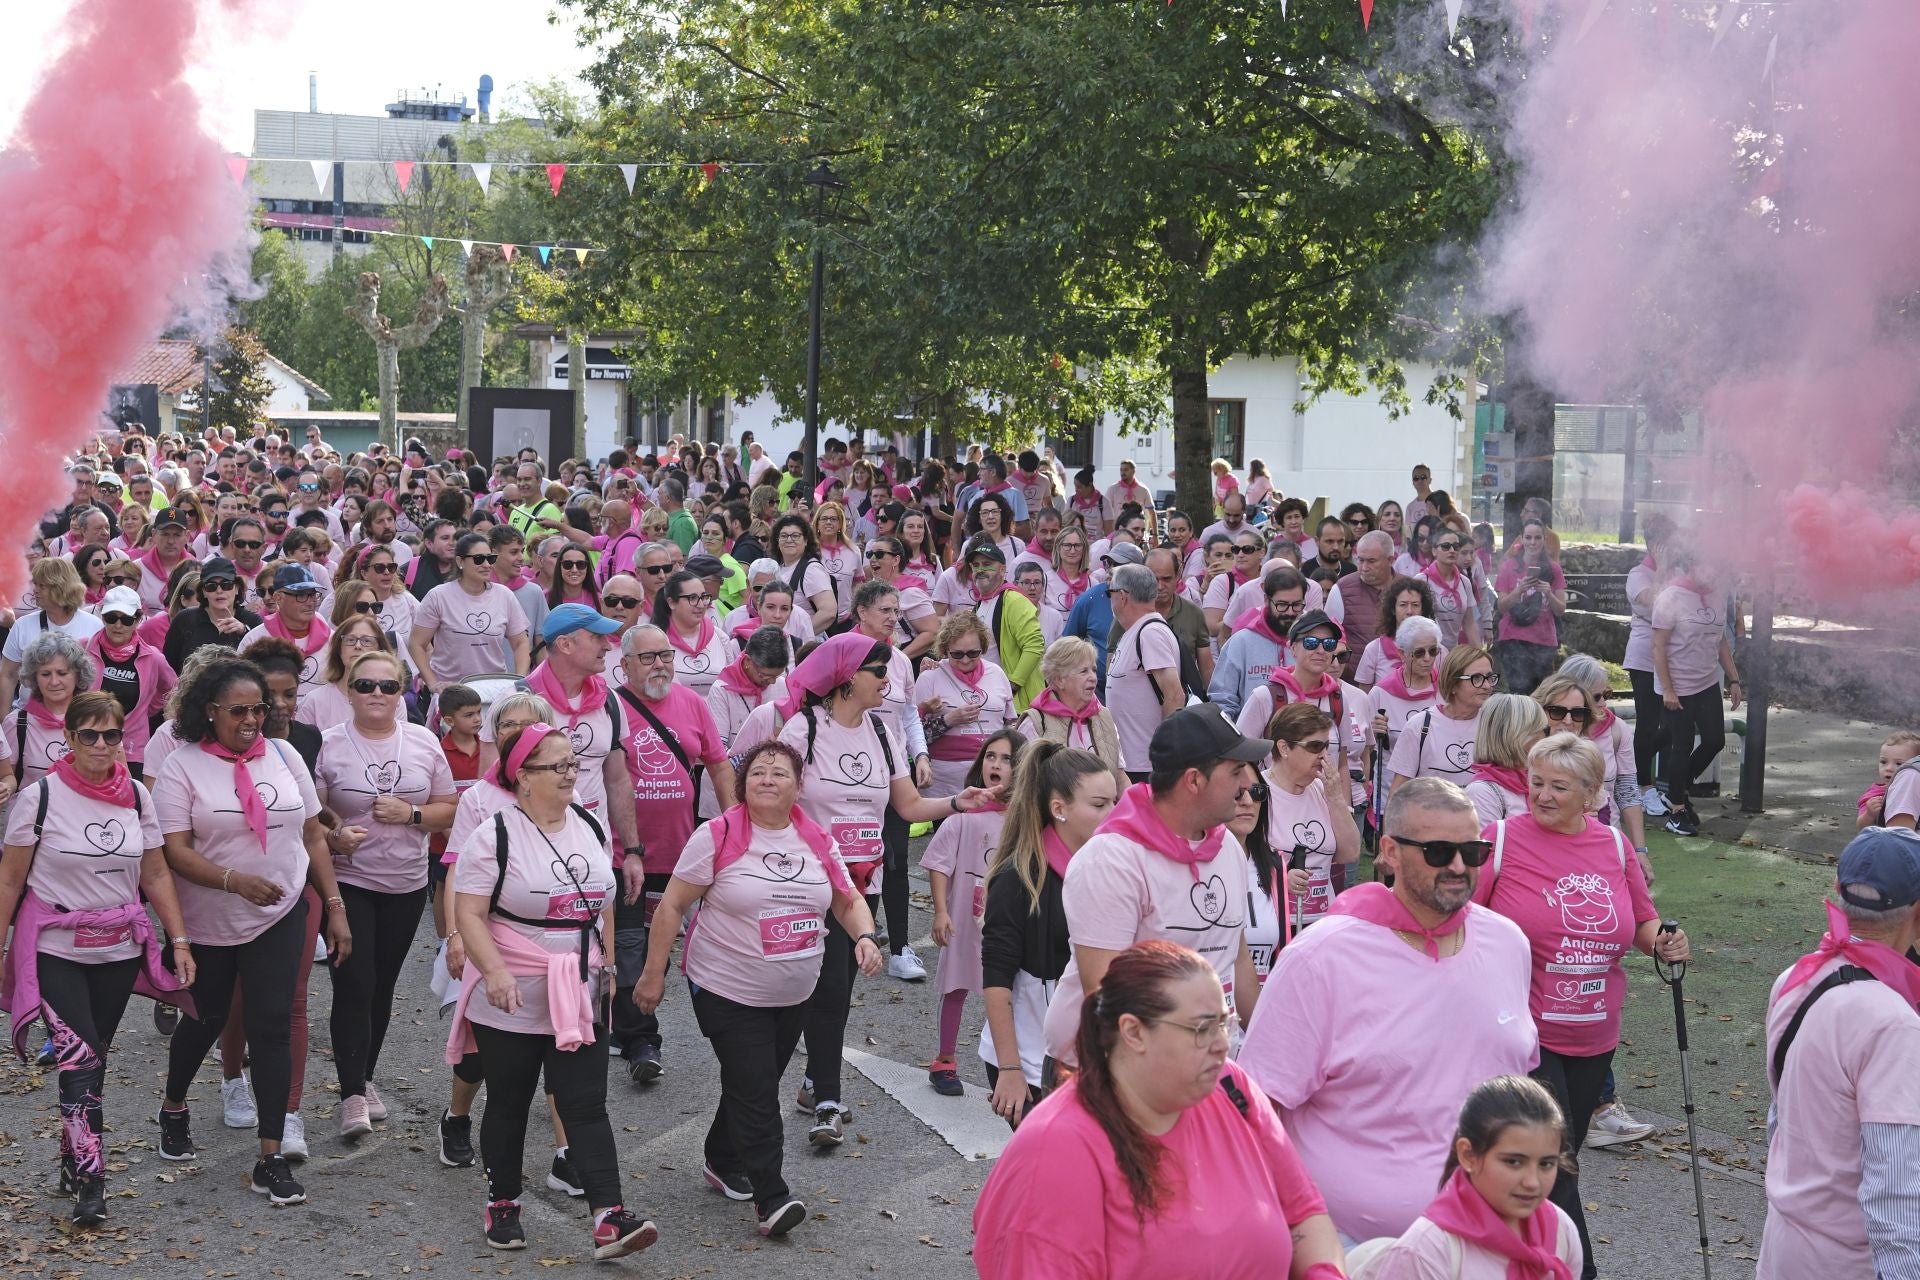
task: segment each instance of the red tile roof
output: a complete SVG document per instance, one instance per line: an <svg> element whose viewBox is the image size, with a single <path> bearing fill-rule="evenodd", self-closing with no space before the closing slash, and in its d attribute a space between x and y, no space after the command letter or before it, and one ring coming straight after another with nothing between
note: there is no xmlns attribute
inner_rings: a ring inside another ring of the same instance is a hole
<svg viewBox="0 0 1920 1280"><path fill-rule="evenodd" d="M155 383L161 395L176 395L197 384L201 380L202 369L196 345L192 341L160 339L150 342L117 373L114 380L118 384Z"/></svg>

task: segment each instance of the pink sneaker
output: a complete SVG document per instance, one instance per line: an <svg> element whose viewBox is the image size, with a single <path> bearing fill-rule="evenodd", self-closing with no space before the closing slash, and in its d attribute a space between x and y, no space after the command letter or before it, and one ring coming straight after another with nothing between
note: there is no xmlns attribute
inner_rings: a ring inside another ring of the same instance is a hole
<svg viewBox="0 0 1920 1280"><path fill-rule="evenodd" d="M372 1132L367 1101L363 1095L342 1098L340 1108L340 1130L342 1138L352 1142Z"/></svg>
<svg viewBox="0 0 1920 1280"><path fill-rule="evenodd" d="M364 1092L369 1120L381 1122L387 1121L389 1115L388 1108L377 1092L374 1082L369 1079L364 1082Z"/></svg>

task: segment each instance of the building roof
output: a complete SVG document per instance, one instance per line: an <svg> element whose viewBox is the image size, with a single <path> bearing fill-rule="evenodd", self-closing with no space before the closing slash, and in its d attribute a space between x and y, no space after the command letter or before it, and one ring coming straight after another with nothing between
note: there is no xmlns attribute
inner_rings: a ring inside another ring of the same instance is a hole
<svg viewBox="0 0 1920 1280"><path fill-rule="evenodd" d="M187 340L157 339L146 344L114 377L115 384L156 384L161 396L178 395L198 384L202 375L202 365L197 344Z"/></svg>
<svg viewBox="0 0 1920 1280"><path fill-rule="evenodd" d="M269 353L266 358L292 378L309 393L310 399L322 403L332 403L332 397L324 388L283 360Z"/></svg>

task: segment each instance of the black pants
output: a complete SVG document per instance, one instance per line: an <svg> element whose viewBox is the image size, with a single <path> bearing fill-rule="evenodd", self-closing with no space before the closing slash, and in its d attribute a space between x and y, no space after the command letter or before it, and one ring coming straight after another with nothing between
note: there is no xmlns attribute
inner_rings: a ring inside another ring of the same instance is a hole
<svg viewBox="0 0 1920 1280"><path fill-rule="evenodd" d="M223 1030L236 985L244 979L246 996L242 1016L246 1032L258 1113L258 1138L276 1142L281 1139L292 1078L290 1043L291 1011L296 983L307 981L312 953L304 954L307 905L302 897L296 897L292 910L252 940L232 947L193 943L196 979L191 990L198 1017L184 1018L170 1041L166 1097L184 1099L208 1052Z"/></svg>
<svg viewBox="0 0 1920 1280"><path fill-rule="evenodd" d="M812 1084L816 1103L840 1102L845 1027L849 1016L853 980L858 968L854 942L831 912L827 917L821 974L805 1011L804 1034L808 1056L807 1075ZM876 906L875 895L865 895L870 910Z"/></svg>
<svg viewBox="0 0 1920 1280"><path fill-rule="evenodd" d="M662 1043L657 1016L641 1012L632 1002L632 991L643 971L650 942L649 901L656 903L671 879L670 873L646 873L641 898L630 906L624 901L624 890L617 890L615 913L615 956L616 988L611 1017L611 1041L628 1057L643 1043L658 1049Z"/></svg>
<svg viewBox="0 0 1920 1280"><path fill-rule="evenodd" d="M1549 1199L1572 1219L1580 1241L1585 1261L1582 1280L1594 1280L1597 1270L1581 1202L1577 1164L1592 1117L1611 1069L1614 1050L1587 1057L1566 1056L1544 1048L1540 1050L1540 1065L1530 1074L1554 1093L1568 1122L1568 1147L1575 1169L1559 1174Z"/></svg>
<svg viewBox="0 0 1920 1280"><path fill-rule="evenodd" d="M596 1040L566 1053L558 1050L553 1036L501 1030L476 1023L471 1025L484 1073L488 1099L481 1125L480 1144L490 1200L518 1200L524 1185L522 1165L529 1114L543 1071L567 1136L568 1153L593 1209L621 1205L621 1187L612 1131L606 1108L608 1044L605 1028L596 1026Z"/></svg>
<svg viewBox="0 0 1920 1280"><path fill-rule="evenodd" d="M770 1008L743 1005L705 989L692 987L692 1006L701 1033L709 1039L720 1066L720 1099L705 1139L704 1154L711 1167L721 1174L743 1173L750 1180L757 1209L764 1213L779 1205L790 1193L782 1172L783 1127L781 1119L781 1082L802 1033L808 1003Z"/></svg>
<svg viewBox="0 0 1920 1280"><path fill-rule="evenodd" d="M883 850L883 886L881 895L890 952L899 956L910 940L909 824L889 805L885 811L882 830Z"/></svg>
<svg viewBox="0 0 1920 1280"><path fill-rule="evenodd" d="M1677 809L1689 805L1689 792L1694 782L1713 762L1724 747L1725 733L1721 687L1717 683L1697 693L1681 697L1679 710L1664 709L1663 721L1666 731L1666 777L1670 805Z"/></svg>
<svg viewBox="0 0 1920 1280"><path fill-rule="evenodd" d="M1496 640L1494 648L1502 676L1501 690L1508 693L1529 694L1555 669L1558 646L1513 639Z"/></svg>
<svg viewBox="0 0 1920 1280"><path fill-rule="evenodd" d="M1636 771L1643 786L1651 786L1661 775L1656 766L1656 758L1664 754L1664 703L1656 690L1653 671L1628 668L1635 714L1634 739Z"/></svg>
<svg viewBox="0 0 1920 1280"><path fill-rule="evenodd" d="M79 1178L99 1178L105 1175L100 1136L105 1126L102 1105L106 1059L143 962L138 958L92 964L41 954L37 962L42 1006L51 1013L48 1029L57 1056L62 1155L71 1156Z"/></svg>
<svg viewBox="0 0 1920 1280"><path fill-rule="evenodd" d="M344 883L338 886L354 945L345 963L329 967L334 989L329 1025L342 1099L364 1094L367 1080L374 1076L391 1017L397 984L415 937L425 904L425 890L388 894Z"/></svg>

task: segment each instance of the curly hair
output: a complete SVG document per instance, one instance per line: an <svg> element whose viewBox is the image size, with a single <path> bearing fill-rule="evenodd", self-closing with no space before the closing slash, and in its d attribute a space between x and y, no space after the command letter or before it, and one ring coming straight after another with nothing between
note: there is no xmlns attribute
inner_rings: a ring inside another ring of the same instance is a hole
<svg viewBox="0 0 1920 1280"><path fill-rule="evenodd" d="M191 659L177 689L178 707L175 718L175 733L184 742L199 744L214 735L209 707L225 698L230 690L244 683L253 683L264 699L267 687L264 675L255 663L221 647L204 646L216 650L197 671Z"/></svg>
<svg viewBox="0 0 1920 1280"><path fill-rule="evenodd" d="M944 659L953 643L969 633L980 636L983 649L992 644L992 635L977 613L955 611L948 614L943 621L936 636L935 651L937 657Z"/></svg>
<svg viewBox="0 0 1920 1280"><path fill-rule="evenodd" d="M43 632L28 644L21 660L18 684L32 696L38 696L37 679L42 667L57 658L66 662L74 678L76 692L87 689L94 684L97 676L97 665L80 641L63 631L49 630Z"/></svg>

